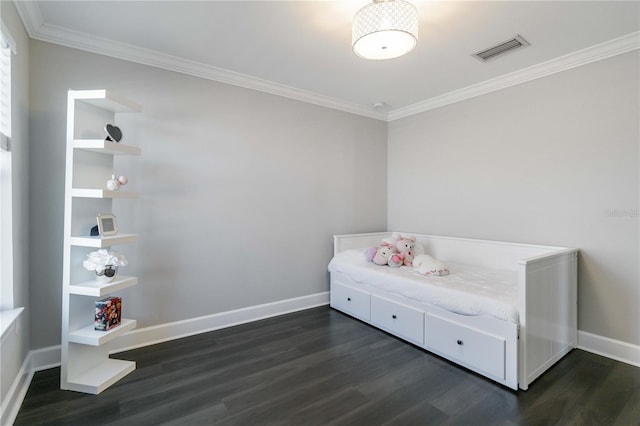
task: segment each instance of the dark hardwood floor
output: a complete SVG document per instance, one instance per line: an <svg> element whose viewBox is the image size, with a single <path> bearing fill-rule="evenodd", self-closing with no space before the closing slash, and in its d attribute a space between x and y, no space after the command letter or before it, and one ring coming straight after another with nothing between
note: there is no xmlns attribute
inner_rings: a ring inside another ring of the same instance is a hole
<svg viewBox="0 0 640 426"><path fill-rule="evenodd" d="M640 368L578 350L573 351L530 386L529 391L514 392L327 307L322 307L194 336L118 354L117 358L136 360L137 370L98 396L59 390L59 367L36 373L16 420L15 425L263 425L425 425L450 424L473 425L640 425Z"/></svg>

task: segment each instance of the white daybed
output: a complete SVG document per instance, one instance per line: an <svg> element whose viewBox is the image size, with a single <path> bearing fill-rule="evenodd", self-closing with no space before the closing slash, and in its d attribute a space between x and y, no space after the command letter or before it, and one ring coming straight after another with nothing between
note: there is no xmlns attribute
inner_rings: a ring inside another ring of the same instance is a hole
<svg viewBox="0 0 640 426"><path fill-rule="evenodd" d="M364 248L379 245L382 239L391 237L391 232L334 236L334 257L329 265L331 280L330 306L406 340L513 389L527 389L529 384L577 345L577 249L404 233L400 234L415 237L426 253L444 262L450 268L450 275L443 277L427 277L419 275L410 268L392 268L367 262L363 253Z"/></svg>

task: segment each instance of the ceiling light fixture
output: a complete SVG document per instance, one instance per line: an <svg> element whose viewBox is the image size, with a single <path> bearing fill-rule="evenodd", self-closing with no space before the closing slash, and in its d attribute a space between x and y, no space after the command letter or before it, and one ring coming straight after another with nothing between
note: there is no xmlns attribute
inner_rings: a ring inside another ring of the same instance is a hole
<svg viewBox="0 0 640 426"><path fill-rule="evenodd" d="M416 47L418 36L418 15L416 7L412 4L402 0L374 0L373 2L361 8L354 17L352 28L352 40L353 50L357 55L366 59L382 60L395 58L408 53Z"/></svg>

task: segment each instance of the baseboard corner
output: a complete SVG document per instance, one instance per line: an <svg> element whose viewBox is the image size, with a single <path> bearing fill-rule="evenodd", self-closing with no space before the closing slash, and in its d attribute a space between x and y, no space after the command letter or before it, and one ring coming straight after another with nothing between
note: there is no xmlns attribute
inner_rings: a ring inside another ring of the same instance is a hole
<svg viewBox="0 0 640 426"><path fill-rule="evenodd" d="M625 363L638 367L640 367L640 346L583 331L578 331L578 348L586 351Z"/></svg>
<svg viewBox="0 0 640 426"><path fill-rule="evenodd" d="M14 381L6 396L3 400L0 418L0 425L10 425L14 423L22 403L26 395L32 379L35 372L42 370L59 366L61 355L60 353L61 347L58 345L50 347L33 350L28 352Z"/></svg>

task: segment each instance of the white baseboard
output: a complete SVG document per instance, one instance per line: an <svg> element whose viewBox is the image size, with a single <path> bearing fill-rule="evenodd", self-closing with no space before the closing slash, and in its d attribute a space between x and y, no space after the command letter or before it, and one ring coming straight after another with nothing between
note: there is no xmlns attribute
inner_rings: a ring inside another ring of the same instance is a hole
<svg viewBox="0 0 640 426"><path fill-rule="evenodd" d="M111 353L116 353L206 332L276 316L329 304L329 292L324 292L306 296L260 305L164 324L134 330L127 333L111 343ZM27 371L34 372L59 366L61 362L61 346L57 345L30 351L27 358Z"/></svg>
<svg viewBox="0 0 640 426"><path fill-rule="evenodd" d="M578 348L599 355L635 366L640 368L640 346L616 340L582 331L578 331Z"/></svg>
<svg viewBox="0 0 640 426"><path fill-rule="evenodd" d="M13 424L23 401L25 397L34 374L37 371L50 368L55 367L60 365L60 345L56 346L29 351L20 368L5 399L2 402L2 406L0 420L0 425L9 425Z"/></svg>
<svg viewBox="0 0 640 426"><path fill-rule="evenodd" d="M115 340L112 344L111 353L115 353L151 345L206 332L276 316L329 304L329 292L323 292L306 296L219 313L135 330L127 333Z"/></svg>
<svg viewBox="0 0 640 426"><path fill-rule="evenodd" d="M29 364L31 372L35 372L59 366L61 362L61 346L59 345L53 346L30 351L29 354L30 364Z"/></svg>
<svg viewBox="0 0 640 426"><path fill-rule="evenodd" d="M21 366L21 367L1 405L0 425L12 425L14 422L26 394L34 372L29 370L30 362L30 357L28 354Z"/></svg>
<svg viewBox="0 0 640 426"><path fill-rule="evenodd" d="M61 345L53 346L29 351L21 366L20 370L16 376L12 385L5 398L2 402L2 406L0 420L0 425L9 425L13 424L28 390L32 379L35 372L59 366L61 358Z"/></svg>

